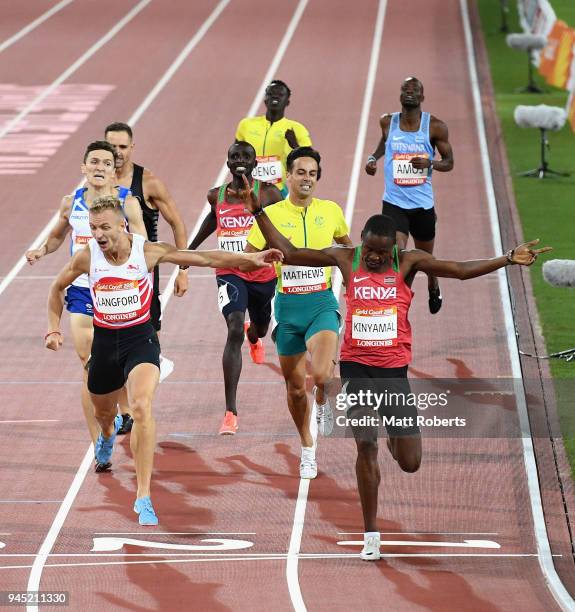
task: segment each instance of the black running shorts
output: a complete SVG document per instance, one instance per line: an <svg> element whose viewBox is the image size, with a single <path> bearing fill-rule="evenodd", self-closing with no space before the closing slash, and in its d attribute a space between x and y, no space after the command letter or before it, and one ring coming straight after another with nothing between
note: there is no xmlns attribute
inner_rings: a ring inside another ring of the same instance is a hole
<svg viewBox="0 0 575 612"><path fill-rule="evenodd" d="M216 276L218 288L218 304L225 304L219 308L226 319L231 312L237 311L244 312L248 311L250 321L259 325L267 325L271 318L271 303L275 293L276 279L265 282L249 282L238 276L230 274Z"/></svg>
<svg viewBox="0 0 575 612"><path fill-rule="evenodd" d="M147 322L136 326L115 330L94 326L94 332L88 376L88 388L91 393L98 394L105 394L110 393L123 387L132 369L142 363L151 363L159 368L160 346L157 335L151 323Z"/></svg>
<svg viewBox="0 0 575 612"><path fill-rule="evenodd" d="M391 217L395 221L397 231L401 232L419 241L432 241L435 237L435 229L437 216L434 208L428 209L419 208L411 209L405 209L397 206L383 200L382 207L382 214Z"/></svg>
<svg viewBox="0 0 575 612"><path fill-rule="evenodd" d="M378 428L371 417L379 417L379 426L384 425L389 437L396 437L412 435L421 433L417 424L417 408L409 398L411 391L407 375L407 366L396 368L381 368L350 361L340 361L340 370L342 392L346 392L348 405L347 419L360 419L358 426L352 426L355 438L370 440L377 436Z"/></svg>

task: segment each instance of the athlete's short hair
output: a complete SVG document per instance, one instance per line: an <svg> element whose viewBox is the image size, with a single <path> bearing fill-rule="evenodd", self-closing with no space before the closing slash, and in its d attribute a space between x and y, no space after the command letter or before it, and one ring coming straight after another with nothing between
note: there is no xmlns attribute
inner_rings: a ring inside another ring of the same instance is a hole
<svg viewBox="0 0 575 612"><path fill-rule="evenodd" d="M127 123L119 122L113 122L106 127L105 132L105 136L109 132L126 132L129 136L131 141L133 138L133 133L131 127Z"/></svg>
<svg viewBox="0 0 575 612"><path fill-rule="evenodd" d="M317 179L319 180L321 177L321 157L318 151L309 146L303 146L292 150L289 154L286 161L286 167L288 172L292 172L293 165L296 159L303 157L310 157L316 161L318 166Z"/></svg>
<svg viewBox="0 0 575 612"><path fill-rule="evenodd" d="M256 152L255 149L251 143L245 141L241 141L237 140L229 147L228 152L228 156L230 151L234 146L238 145L249 148L253 151L254 158L256 156Z"/></svg>
<svg viewBox="0 0 575 612"><path fill-rule="evenodd" d="M278 79L275 79L270 82L266 88L266 92L271 87L275 85L283 86L287 91L288 95L288 99L291 95L291 91L287 84L283 81Z"/></svg>
<svg viewBox="0 0 575 612"><path fill-rule="evenodd" d="M116 212L119 216L124 216L122 205L121 201L117 197L110 195L95 198L89 208L89 212L95 214L99 214L106 210L112 210Z"/></svg>
<svg viewBox="0 0 575 612"><path fill-rule="evenodd" d="M365 224L360 235L362 239L369 233L376 235L390 238L395 240L396 236L396 223L392 218L386 215L378 214L370 217Z"/></svg>
<svg viewBox="0 0 575 612"><path fill-rule="evenodd" d="M86 163L88 157L91 152L97 150L104 150L112 153L114 161L116 161L116 153L114 147L105 141L95 141L90 143L87 147L84 155L83 162Z"/></svg>

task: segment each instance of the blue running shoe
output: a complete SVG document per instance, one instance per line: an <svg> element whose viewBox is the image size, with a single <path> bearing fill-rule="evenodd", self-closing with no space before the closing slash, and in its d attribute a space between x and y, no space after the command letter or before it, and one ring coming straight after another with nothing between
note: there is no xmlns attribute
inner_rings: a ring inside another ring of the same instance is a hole
<svg viewBox="0 0 575 612"><path fill-rule="evenodd" d="M158 525L158 519L153 508L151 500L149 496L136 499L134 506L134 510L139 516L139 524L141 525L154 526Z"/></svg>
<svg viewBox="0 0 575 612"><path fill-rule="evenodd" d="M108 471L111 466L110 460L112 455L115 438L118 431L121 427L123 422L121 415L116 415L114 422L114 434L109 438L105 439L102 433L100 433L96 441L95 448L96 472Z"/></svg>

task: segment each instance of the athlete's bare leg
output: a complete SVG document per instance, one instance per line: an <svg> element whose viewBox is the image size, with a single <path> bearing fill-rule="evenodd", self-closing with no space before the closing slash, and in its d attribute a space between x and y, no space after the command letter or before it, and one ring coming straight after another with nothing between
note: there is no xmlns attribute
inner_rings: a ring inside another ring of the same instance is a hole
<svg viewBox="0 0 575 612"><path fill-rule="evenodd" d="M150 495L150 484L153 466L156 436L156 424L152 412L152 400L159 381L159 370L155 365L148 363L141 363L132 369L128 376L127 384L129 403L129 410L134 422L130 440L130 446L134 457L137 481L137 498L145 497Z"/></svg>
<svg viewBox="0 0 575 612"><path fill-rule="evenodd" d="M225 391L226 409L237 415L236 397L238 384L242 368L242 354L241 349L244 339L244 325L245 313L241 311L233 311L226 318L227 329L228 331L222 358Z"/></svg>
<svg viewBox="0 0 575 612"><path fill-rule="evenodd" d="M91 316L78 313L70 313L70 322L72 338L76 352L83 366L83 382L81 394L81 401L84 414L92 441L95 442L100 432L100 427L94 415L94 407L91 401L87 386L87 371L86 366L90 357L93 335L93 325Z"/></svg>
<svg viewBox="0 0 575 612"><path fill-rule="evenodd" d="M395 437L389 437L387 443L388 448L392 456L397 462L400 467L403 471L412 473L417 471L420 467L422 456L422 446L420 434Z"/></svg>
<svg viewBox="0 0 575 612"><path fill-rule="evenodd" d="M314 441L310 431L310 419L311 411L309 405L305 387L306 373L306 352L294 355L286 356L279 356L280 365L286 384L288 408L300 435L301 443L302 447L313 447Z"/></svg>
<svg viewBox="0 0 575 612"><path fill-rule="evenodd" d="M326 400L326 384L332 379L337 352L338 336L333 330L323 330L310 337L306 344L311 357L311 376L317 389L316 394L316 402L319 404L324 404Z"/></svg>
<svg viewBox="0 0 575 612"><path fill-rule="evenodd" d="M378 500L378 490L381 478L377 457L378 453L377 433L375 431L372 436L368 434L365 428L353 428L358 453L356 463L356 474L365 527L364 532L373 532L378 531L376 524Z"/></svg>
<svg viewBox="0 0 575 612"><path fill-rule="evenodd" d="M94 408L95 417L98 423L104 438L109 438L115 433L114 424L114 420L117 414L117 405L119 390L114 391L106 394L96 394L90 393L90 398Z"/></svg>

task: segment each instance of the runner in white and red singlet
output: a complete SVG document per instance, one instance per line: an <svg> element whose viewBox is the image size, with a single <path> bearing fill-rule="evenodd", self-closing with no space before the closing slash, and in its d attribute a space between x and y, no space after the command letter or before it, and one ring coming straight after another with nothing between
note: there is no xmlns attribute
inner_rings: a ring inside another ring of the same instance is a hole
<svg viewBox="0 0 575 612"><path fill-rule="evenodd" d="M282 258L281 253L273 250L256 254L231 253L223 251L197 251L177 250L174 246L159 242L149 242L140 236L126 232L122 206L117 198L109 196L94 200L89 212L91 237L87 246L76 253L51 286L48 307L49 328L45 338L46 348L58 351L63 341L60 325L66 287L81 274L88 274L94 309L94 336L88 380L88 387L101 432L95 444L96 459L101 464L109 464L117 431L115 420L118 394L124 385L128 387L129 406L134 422L130 443L136 468L137 492L134 508L141 525L158 525L158 520L150 500L150 485L155 443L155 423L152 413L152 401L159 379L159 362L160 348L156 333L150 321L153 286L150 272L161 262L187 266L238 267L244 271L256 270Z"/></svg>
<svg viewBox="0 0 575 612"><path fill-rule="evenodd" d="M276 279L275 270L264 269L248 273L229 268L215 270L218 289L218 306L226 321L228 333L222 359L226 406L223 421L218 433L222 435L236 434L238 427L236 398L238 384L242 368L242 357L241 348L246 335L248 339L252 362L260 364L266 360L262 338L266 336L271 318L271 303L275 293ZM228 150L227 165L232 176L232 181L210 189L206 196L211 208L188 248L195 251L215 230L219 249L232 252L243 252L246 246L246 240L254 221L253 216L234 192L243 187L242 177L247 176L250 183L259 195L263 207L282 200L281 192L272 184L260 182L252 178L252 172L257 165L255 148L247 142L236 142ZM249 323L245 322L246 309L249 314Z"/></svg>
<svg viewBox="0 0 575 612"><path fill-rule="evenodd" d="M241 195L255 217L268 245L284 252L284 265L336 266L340 269L346 289L346 326L340 359L340 375L347 394L364 392L375 389L380 396L383 390L407 396L410 392L406 371L411 360L411 330L408 315L413 295L411 285L417 271L464 280L484 275L511 264L532 265L538 254L550 251L550 247L534 248L538 240L528 242L508 251L505 255L489 259L462 262L437 260L431 254L418 250L399 250L396 244L396 227L392 218L382 215L371 216L362 230L362 244L356 247L332 247L321 250L295 248L274 226L258 203L253 190L249 191L246 186ZM356 472L365 526L364 543L361 558L365 560L380 559L380 533L376 530L377 498L380 475L378 463L377 424L367 420L363 426L352 427L358 450ZM390 416L409 419L396 426L386 424L389 450L403 471L414 472L419 469L422 453L420 433L414 418L417 414L416 407L395 404L379 407L379 417ZM374 418L374 406L359 402L347 410L348 419Z"/></svg>

